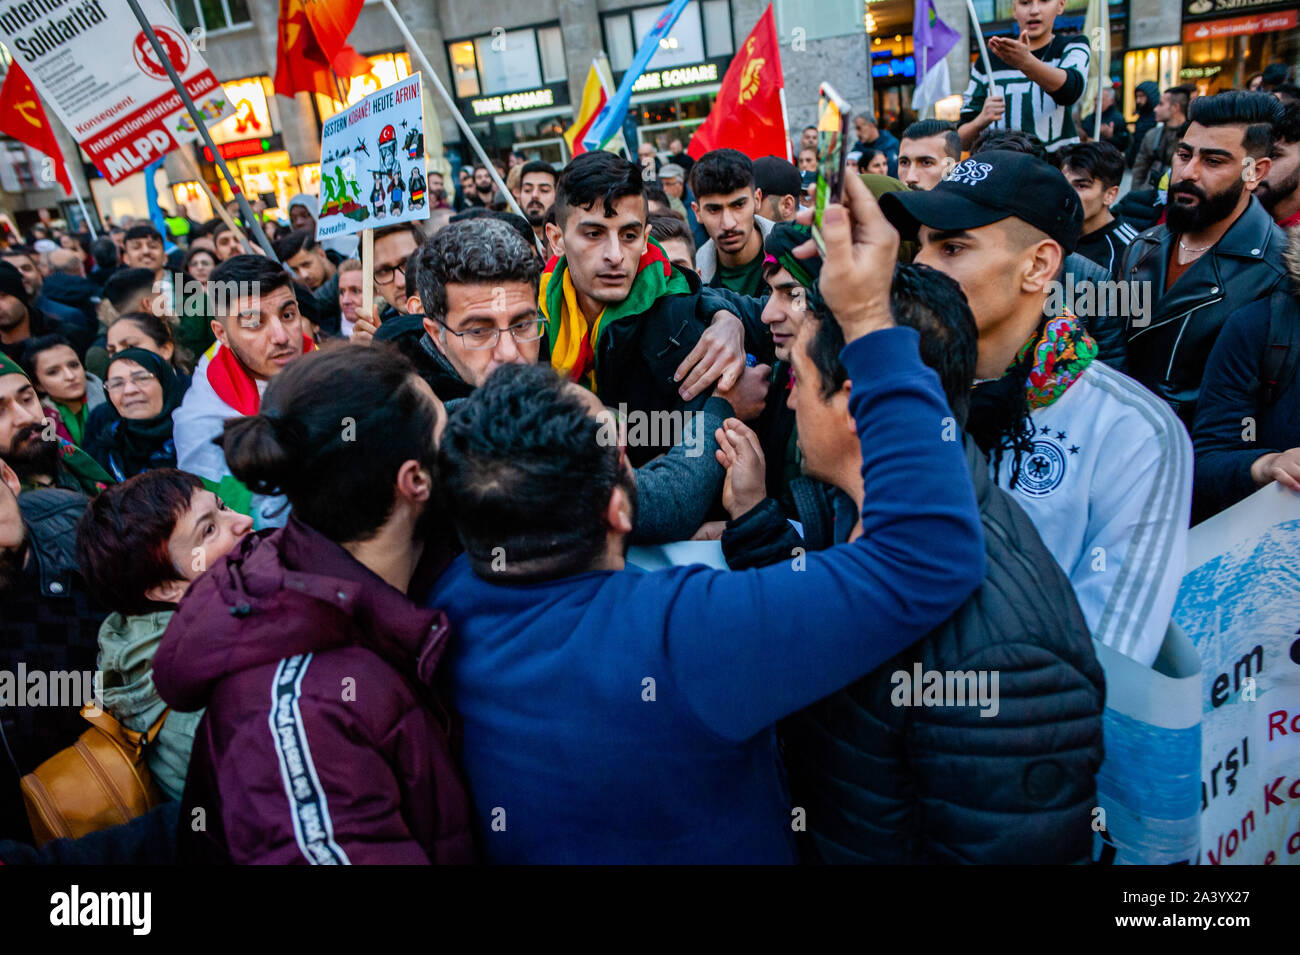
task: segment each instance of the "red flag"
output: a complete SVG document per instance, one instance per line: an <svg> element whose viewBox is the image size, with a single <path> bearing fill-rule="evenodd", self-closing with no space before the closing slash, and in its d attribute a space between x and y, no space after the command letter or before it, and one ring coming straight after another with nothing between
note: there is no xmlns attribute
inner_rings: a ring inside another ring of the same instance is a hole
<svg viewBox="0 0 1300 955"><path fill-rule="evenodd" d="M755 159L770 155L789 157L789 145L782 101L783 79L777 34L771 4L767 8L733 60L723 80L712 111L692 137L687 153L696 159L714 148L727 147L734 148Z"/></svg>
<svg viewBox="0 0 1300 955"><path fill-rule="evenodd" d="M290 97L300 91L315 92L337 99L338 90L331 72L340 77L363 75L371 70L370 62L360 55L345 41L360 13L364 0L281 0L278 27L277 67L274 83L275 92Z"/></svg>
<svg viewBox="0 0 1300 955"><path fill-rule="evenodd" d="M63 154L41 103L29 79L15 60L10 65L0 92L0 132L46 155L54 164L55 177L68 196L73 194L72 184L65 166Z"/></svg>

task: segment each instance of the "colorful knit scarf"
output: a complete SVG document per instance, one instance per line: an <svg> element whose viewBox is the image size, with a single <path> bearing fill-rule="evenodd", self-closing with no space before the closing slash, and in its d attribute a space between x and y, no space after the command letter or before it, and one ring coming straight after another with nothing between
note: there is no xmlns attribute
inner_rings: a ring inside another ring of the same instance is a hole
<svg viewBox="0 0 1300 955"><path fill-rule="evenodd" d="M594 322L589 322L578 304L577 295L564 257L552 258L542 275L539 286L539 306L546 323L552 366L567 378L597 391L597 380L599 343L606 330L618 321L647 312L660 297L690 293L690 284L682 274L674 271L669 260L658 243L650 239L638 265L638 270L626 300L603 309Z"/></svg>
<svg viewBox="0 0 1300 955"><path fill-rule="evenodd" d="M1096 357L1098 349L1077 318L1067 313L1063 316L1048 318L1020 349L1002 377L977 383L971 393L967 431L989 458L996 481L1000 473L1004 456L1010 457L1011 487L1017 483L1022 459L1033 450L1034 427L1029 417L1032 411L1050 405L1066 392Z"/></svg>
<svg viewBox="0 0 1300 955"><path fill-rule="evenodd" d="M1027 401L1030 411L1051 405L1077 380L1098 355L1098 347L1087 333L1081 321L1067 312L1064 316L1047 319L1037 340L1031 338L1019 351L1013 364L1019 364L1032 348L1033 353L1026 383Z"/></svg>

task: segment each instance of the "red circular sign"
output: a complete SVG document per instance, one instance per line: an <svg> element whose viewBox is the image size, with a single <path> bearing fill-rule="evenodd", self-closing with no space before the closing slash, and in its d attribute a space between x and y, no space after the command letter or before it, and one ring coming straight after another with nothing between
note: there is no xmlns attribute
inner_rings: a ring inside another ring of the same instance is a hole
<svg viewBox="0 0 1300 955"><path fill-rule="evenodd" d="M177 73L183 77L190 61L190 46L186 37L167 26L154 25L153 28L164 51ZM158 59L152 44L145 32L141 31L134 40L133 47L134 60L139 69L148 76L160 80L167 80L168 76L165 67Z"/></svg>

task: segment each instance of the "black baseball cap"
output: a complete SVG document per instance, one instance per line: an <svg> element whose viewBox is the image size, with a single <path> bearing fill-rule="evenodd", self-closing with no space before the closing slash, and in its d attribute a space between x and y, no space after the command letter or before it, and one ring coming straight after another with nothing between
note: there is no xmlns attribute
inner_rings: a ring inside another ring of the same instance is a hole
<svg viewBox="0 0 1300 955"><path fill-rule="evenodd" d="M880 198L881 210L905 239L914 238L921 225L944 231L974 229L1013 217L1035 227L1060 244L1067 255L1075 250L1084 221L1081 204L1076 192L1059 170L1031 155L1004 150L983 151L959 163L932 190L889 192Z"/></svg>
<svg viewBox="0 0 1300 955"><path fill-rule="evenodd" d="M765 197L790 195L797 196L802 192L802 182L799 172L795 166L787 160L773 156L766 156L753 161L753 175L756 188L761 189Z"/></svg>

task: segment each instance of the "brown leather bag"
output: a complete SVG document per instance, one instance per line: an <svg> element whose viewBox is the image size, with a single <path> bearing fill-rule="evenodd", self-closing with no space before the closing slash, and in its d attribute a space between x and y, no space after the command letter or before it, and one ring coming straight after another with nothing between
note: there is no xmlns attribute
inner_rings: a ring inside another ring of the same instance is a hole
<svg viewBox="0 0 1300 955"><path fill-rule="evenodd" d="M157 736L169 712L168 708L144 734L127 729L107 712L87 702L80 714L92 724L73 745L55 754L22 778L21 787L31 828L38 847L56 838L74 838L127 822L164 801L145 764L145 749Z"/></svg>

